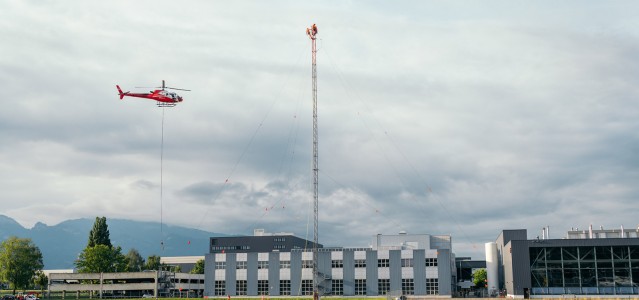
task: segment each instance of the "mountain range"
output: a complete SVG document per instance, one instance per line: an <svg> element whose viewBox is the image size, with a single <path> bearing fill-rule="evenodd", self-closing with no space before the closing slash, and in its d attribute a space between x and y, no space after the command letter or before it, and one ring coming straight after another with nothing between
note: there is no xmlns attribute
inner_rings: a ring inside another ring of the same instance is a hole
<svg viewBox="0 0 639 300"><path fill-rule="evenodd" d="M110 234L111 243L115 246L121 246L123 255L134 247L145 260L149 255L170 256L201 256L208 252L209 238L228 235L183 227L157 223L117 219L107 219L107 223ZM96 219L82 219L68 220L53 226L49 226L40 222L36 223L34 227L30 229L25 228L13 219L0 214L0 242L11 236L16 236L20 238L30 238L43 254L44 270L55 269L74 269L74 261L86 246L88 241L89 233Z"/></svg>

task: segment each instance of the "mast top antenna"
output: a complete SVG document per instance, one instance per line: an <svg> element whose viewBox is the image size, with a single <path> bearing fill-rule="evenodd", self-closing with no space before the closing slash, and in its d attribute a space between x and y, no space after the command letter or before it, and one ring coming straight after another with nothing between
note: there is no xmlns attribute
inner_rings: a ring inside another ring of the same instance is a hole
<svg viewBox="0 0 639 300"><path fill-rule="evenodd" d="M313 24L312 26L306 29L306 33L309 37L310 39L314 40L316 37L317 32L318 34L318 30L316 24Z"/></svg>

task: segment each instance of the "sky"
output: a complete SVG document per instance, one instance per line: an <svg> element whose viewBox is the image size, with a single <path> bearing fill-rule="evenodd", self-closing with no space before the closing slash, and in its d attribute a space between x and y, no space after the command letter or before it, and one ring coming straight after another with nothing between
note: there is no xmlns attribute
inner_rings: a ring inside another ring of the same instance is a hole
<svg viewBox="0 0 639 300"><path fill-rule="evenodd" d="M28 228L41 221L51 226L68 219L104 217L159 222L227 234L251 235L257 227L269 232L287 232L313 240L311 43L304 30L317 23L319 195L319 242L326 246L367 247L375 234L451 234L456 255L483 259L484 243L494 241L502 229L528 229L529 239L541 235L541 227L549 226L551 238L562 238L572 227L636 228L639 203L639 18L639 3L630 1L263 1L6 1L0 3L0 86L5 104L0 112L0 211ZM185 100L174 108L158 108L151 100L127 97L119 101L115 84L130 92L147 92L165 80L168 86L191 90L178 92Z"/></svg>

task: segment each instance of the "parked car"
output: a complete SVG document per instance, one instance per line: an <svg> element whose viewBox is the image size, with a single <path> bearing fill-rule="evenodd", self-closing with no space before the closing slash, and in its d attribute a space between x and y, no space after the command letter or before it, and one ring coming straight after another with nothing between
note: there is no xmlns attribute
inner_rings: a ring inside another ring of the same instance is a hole
<svg viewBox="0 0 639 300"><path fill-rule="evenodd" d="M155 297L151 294L144 294L143 293L142 298L153 298Z"/></svg>
<svg viewBox="0 0 639 300"><path fill-rule="evenodd" d="M14 295L10 295L8 294L3 296L2 296L1 300L15 300L15 296Z"/></svg>

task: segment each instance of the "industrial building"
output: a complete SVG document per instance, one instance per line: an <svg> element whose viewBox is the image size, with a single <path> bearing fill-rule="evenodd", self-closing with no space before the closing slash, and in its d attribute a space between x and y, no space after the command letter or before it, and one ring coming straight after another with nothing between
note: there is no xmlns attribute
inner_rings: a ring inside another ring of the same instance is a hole
<svg viewBox="0 0 639 300"><path fill-rule="evenodd" d="M402 232L396 235L374 235L370 247L358 248L318 248L318 269L321 279L318 285L320 295L358 296L399 295L422 295L451 297L456 281L456 274L450 236L446 235L439 236L424 234L410 235ZM292 235L266 234L262 232L259 236L247 237L218 237L209 254L205 255L205 285L204 296L209 297L244 296L257 296L262 295L279 296L288 295L292 296L313 295L312 253L311 246L304 248L289 247L285 250L274 247L256 252L252 246L256 241L274 246L286 241L300 241ZM239 247L221 250L215 247L229 244ZM263 241L266 236L272 241ZM311 245L310 240L304 244Z"/></svg>
<svg viewBox="0 0 639 300"><path fill-rule="evenodd" d="M146 271L144 272L87 273L51 273L47 276L49 280L48 289L48 297L55 295L64 298L68 296L78 298L85 298L87 294L96 295L100 298L106 297L111 298L137 298L143 295L151 295L155 298L160 297L198 297L202 296L204 284L204 274L192 274L163 271Z"/></svg>
<svg viewBox="0 0 639 300"><path fill-rule="evenodd" d="M160 257L160 264L164 266L169 266L178 267L179 272L184 273L190 273L193 268L194 268L198 261L204 260L204 255L200 256L188 256Z"/></svg>
<svg viewBox="0 0 639 300"><path fill-rule="evenodd" d="M541 237L527 240L527 231L523 229L502 231L495 243L486 244L486 259L489 287L497 289L506 289L508 296L518 298L538 298L571 295L577 297L638 295L639 288L639 229L605 229L593 230L591 226L588 230L571 229L563 239L550 239L548 229L544 228ZM496 279L491 281L491 273Z"/></svg>
<svg viewBox="0 0 639 300"><path fill-rule="evenodd" d="M253 236L212 237L210 237L210 253L238 253L261 252L269 252L273 251L288 252L295 249L313 249L313 242L295 236L291 233L269 233L264 231L264 229L255 229ZM322 244L318 244L318 248L322 248Z"/></svg>
<svg viewBox="0 0 639 300"><path fill-rule="evenodd" d="M456 268L457 290L459 293L459 295L469 295L471 289L474 288L473 277L473 272L478 269L486 269L486 261L482 260L472 260L471 257L456 257L455 260Z"/></svg>

